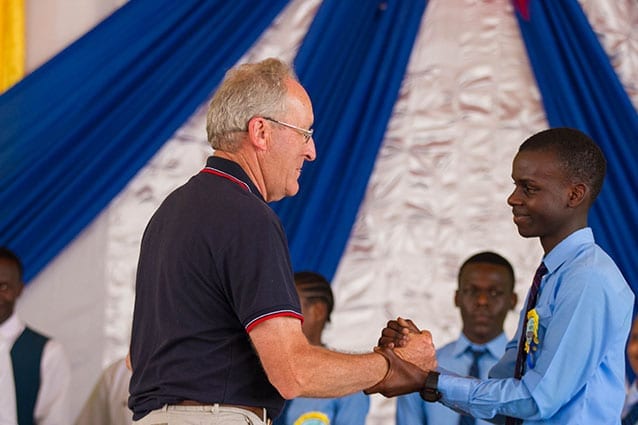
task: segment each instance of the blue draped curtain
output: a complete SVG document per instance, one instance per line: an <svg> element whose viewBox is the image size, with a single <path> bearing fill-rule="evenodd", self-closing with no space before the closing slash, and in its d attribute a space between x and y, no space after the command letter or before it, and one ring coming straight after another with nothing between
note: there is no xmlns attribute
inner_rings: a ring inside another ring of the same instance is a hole
<svg viewBox="0 0 638 425"><path fill-rule="evenodd" d="M350 234L393 109L427 2L423 0L382 1L376 0L346 1L340 0L324 0L295 59L295 67L313 102L315 117L317 160L304 166L298 195L272 205L279 215L288 235L293 266L297 270L308 269L320 272L330 280L335 272Z"/></svg>
<svg viewBox="0 0 638 425"><path fill-rule="evenodd" d="M98 214L214 89L227 69L237 61L286 4L287 0L260 1L132 0L108 19L0 97L0 244L13 248L25 260L27 280L35 275ZM295 269L314 269L332 278L350 233L392 111L427 0L351 2L327 0L321 6L294 63L315 104L318 160L305 166L299 195L273 205L287 229ZM610 163L608 180L590 218L599 242L612 254L632 285L638 285L638 264L630 258L637 249L633 227L637 217L638 170L629 161L636 158L637 116L576 0L530 0L531 20L518 18L551 125L579 127L600 143Z"/></svg>
<svg viewBox="0 0 638 425"><path fill-rule="evenodd" d="M597 241L615 260L635 292L638 287L638 273L636 225L638 221L638 168L635 163L638 158L638 115L612 67L610 61L590 25L577 0L530 0L529 21L517 15L522 33L550 126L555 127L567 126L582 130L593 138L605 153L608 163L607 177L602 192L592 209L589 219Z"/></svg>
<svg viewBox="0 0 638 425"><path fill-rule="evenodd" d="M25 264L25 281L31 279L75 237L111 200L210 94L228 69L240 58L285 6L288 0L207 0L131 0L99 25L0 97L0 243L16 251Z"/></svg>

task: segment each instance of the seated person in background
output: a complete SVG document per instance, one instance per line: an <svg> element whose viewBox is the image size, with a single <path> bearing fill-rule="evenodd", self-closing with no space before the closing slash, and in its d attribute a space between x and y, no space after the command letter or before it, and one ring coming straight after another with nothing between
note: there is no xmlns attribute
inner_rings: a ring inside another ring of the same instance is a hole
<svg viewBox="0 0 638 425"><path fill-rule="evenodd" d="M498 361L503 354L508 340L503 330L503 325L509 311L515 308L518 299L514 291L514 271L510 263L503 257L493 252L480 252L467 259L460 268L458 275L458 287L455 293L454 303L460 310L463 325L460 337L456 340L437 350L437 359L440 367L464 375L487 378L489 369ZM426 403L417 392L397 398L396 425L448 424L453 425L488 424L489 422L475 419L469 416L461 415L438 403Z"/></svg>
<svg viewBox="0 0 638 425"><path fill-rule="evenodd" d="M638 424L638 379L635 378L627 390L627 393L622 413L622 425L634 425ZM638 375L638 317L636 317L633 322L627 345L626 352L629 364L634 374Z"/></svg>
<svg viewBox="0 0 638 425"><path fill-rule="evenodd" d="M113 363L103 371L90 396L86 402L75 424L78 425L132 425L132 411L128 408L129 386L131 375L130 367L127 365L128 357L122 358Z"/></svg>
<svg viewBox="0 0 638 425"><path fill-rule="evenodd" d="M0 247L0 424L41 425L63 425L71 423L67 396L71 378L69 362L61 344L27 327L17 316L14 310L16 302L23 289L23 266L17 255L5 247Z"/></svg>
<svg viewBox="0 0 638 425"><path fill-rule="evenodd" d="M369 397L362 392L358 392L350 395L338 398L298 398L287 401L282 413L273 424L277 425L364 425L370 402ZM302 330L310 343L314 345L323 346L321 339L325 324L330 321L330 317L334 304L333 294L329 283L322 275L312 272L299 272L294 275L296 288L299 295L303 317Z"/></svg>

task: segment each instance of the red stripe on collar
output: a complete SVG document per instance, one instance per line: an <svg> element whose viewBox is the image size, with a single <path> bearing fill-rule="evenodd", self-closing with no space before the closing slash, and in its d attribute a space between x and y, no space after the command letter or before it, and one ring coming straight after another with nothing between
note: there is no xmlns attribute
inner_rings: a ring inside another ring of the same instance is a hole
<svg viewBox="0 0 638 425"><path fill-rule="evenodd" d="M210 167L206 167L199 172L206 173L216 175L229 180L237 184L243 188L247 191L251 191L249 185L244 182L229 174L217 169Z"/></svg>

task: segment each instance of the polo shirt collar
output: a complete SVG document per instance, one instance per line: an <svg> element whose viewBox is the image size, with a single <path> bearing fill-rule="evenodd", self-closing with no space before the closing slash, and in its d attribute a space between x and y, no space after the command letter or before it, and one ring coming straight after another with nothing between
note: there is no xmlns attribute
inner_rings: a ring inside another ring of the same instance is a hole
<svg viewBox="0 0 638 425"><path fill-rule="evenodd" d="M213 168L229 175L239 180L245 184L253 194L263 201L266 202L258 189L238 163L221 157L210 156L207 160L206 167Z"/></svg>

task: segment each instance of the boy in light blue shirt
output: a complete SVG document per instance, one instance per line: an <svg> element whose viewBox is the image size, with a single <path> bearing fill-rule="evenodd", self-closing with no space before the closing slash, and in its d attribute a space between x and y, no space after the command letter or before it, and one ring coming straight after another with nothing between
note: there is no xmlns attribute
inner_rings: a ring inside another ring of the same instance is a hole
<svg viewBox="0 0 638 425"><path fill-rule="evenodd" d="M567 128L553 128L533 135L523 143L513 161L512 176L515 188L508 199L519 234L524 237L539 237L544 253L542 263L547 270L541 281L537 300L528 314L522 310L516 337L507 344L506 353L490 372L490 380L472 379L443 372L430 371L421 392L424 397L479 418L502 420L504 415L508 424L580 425L585 424L619 424L625 393L625 345L632 320L634 295L615 263L595 242L591 228L587 226L588 211L602 188L606 167L605 157L593 140L578 130ZM409 337L409 333L419 331L413 323L401 319L387 323L379 344L401 346ZM515 375L516 358L522 359L523 373L519 380ZM519 345L524 348L519 357Z"/></svg>

